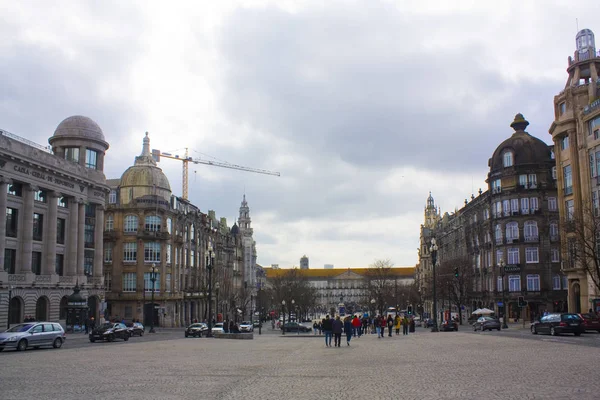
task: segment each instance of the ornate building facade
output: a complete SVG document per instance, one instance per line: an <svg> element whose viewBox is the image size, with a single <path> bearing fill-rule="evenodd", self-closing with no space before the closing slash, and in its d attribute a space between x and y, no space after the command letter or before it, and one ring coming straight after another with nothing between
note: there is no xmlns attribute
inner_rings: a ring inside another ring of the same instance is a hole
<svg viewBox="0 0 600 400"><path fill-rule="evenodd" d="M555 118L549 130L553 140L555 149L558 185L558 198L562 227L562 249L563 269L567 275L569 291L569 312L586 312L590 307L600 311L600 292L585 264L593 264L598 255L583 249L595 243L596 228L581 230L581 226L597 225L592 221L600 215L600 120L600 52L596 51L594 34L590 29L584 29L576 34L576 49L573 57L569 57L567 69L568 77L565 87L554 99L554 108Z"/></svg>
<svg viewBox="0 0 600 400"><path fill-rule="evenodd" d="M232 313L239 299L245 264L244 232L235 225L229 230L225 217L218 220L212 210L205 214L188 201L173 195L168 180L151 155L149 137L145 134L141 156L135 157L135 163L123 173L120 179L109 180L110 191L104 225L104 256L107 315L119 319L143 321L148 326L152 321L155 326L184 326L195 320L204 320L208 318L208 304L211 300L214 315ZM244 229L250 229L248 209L244 211ZM212 279L212 294L209 301L209 275ZM154 283L151 267L158 268ZM209 262L209 253L214 257L214 262ZM212 266L212 274L209 273L208 265ZM154 291L154 303L150 300Z"/></svg>
<svg viewBox="0 0 600 400"><path fill-rule="evenodd" d="M102 256L103 252L102 225L106 195L109 191L103 171L105 153L109 146L100 127L91 119L81 116L72 116L62 121L49 139L50 148L41 146L5 131L0 131L0 209L5 210L5 217L0 220L0 276L2 296L0 303L0 320L14 324L22 322L25 316L31 316L39 320L66 321L67 298L77 283L88 300L90 315L98 317L104 296Z"/></svg>
<svg viewBox="0 0 600 400"><path fill-rule="evenodd" d="M432 218L426 207L425 223L421 228L418 271L419 287L424 296L425 312L432 313L432 272L430 248L431 238L435 237L438 245L438 269L436 273L436 283L447 282L456 284L452 277L439 275L449 274L443 263L461 262L469 264L466 270L452 264L468 277L464 306L466 317L476 308L485 307L495 310L499 316L505 313L510 317L530 318L541 314L545 311L562 311L566 309L566 278L561 271L557 190L553 173L555 164L551 147L524 131L529 123L518 113L511 125L516 132L497 147L489 161L488 190L466 200L464 207L451 214L445 213L443 217ZM525 308L520 307L518 302L519 296L528 302ZM438 286L438 303L443 300L440 295L445 289ZM428 208L434 210L431 195L428 199ZM438 304L438 311L443 308Z"/></svg>

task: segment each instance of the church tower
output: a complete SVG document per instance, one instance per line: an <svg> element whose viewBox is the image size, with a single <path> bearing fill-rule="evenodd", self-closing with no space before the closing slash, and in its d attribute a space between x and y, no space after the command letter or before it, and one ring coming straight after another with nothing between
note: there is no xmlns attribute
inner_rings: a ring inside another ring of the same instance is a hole
<svg viewBox="0 0 600 400"><path fill-rule="evenodd" d="M429 192L429 196L427 199L427 204L425 208L424 215L424 227L430 229L434 229L440 219L439 210L436 206L433 198L431 192Z"/></svg>
<svg viewBox="0 0 600 400"><path fill-rule="evenodd" d="M253 230L251 226L250 210L244 193L242 202L239 211L238 225L240 233L242 237L243 255L243 260L244 270L243 275L245 284L250 288L256 287L256 261L257 257L256 250L256 243L253 238Z"/></svg>

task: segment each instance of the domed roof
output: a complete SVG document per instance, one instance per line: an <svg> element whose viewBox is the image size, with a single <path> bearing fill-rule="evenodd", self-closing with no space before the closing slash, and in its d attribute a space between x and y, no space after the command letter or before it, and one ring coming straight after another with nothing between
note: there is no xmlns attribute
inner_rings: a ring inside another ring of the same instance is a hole
<svg viewBox="0 0 600 400"><path fill-rule="evenodd" d="M169 182L166 176L163 172L157 165L150 152L150 146L148 134L147 132L143 142L143 149L141 155L136 157L134 165L128 168L122 175L120 183L120 187L138 187L142 186L149 187L153 187L156 185L157 188L166 190L170 192L171 190Z"/></svg>
<svg viewBox="0 0 600 400"><path fill-rule="evenodd" d="M61 137L78 138L90 139L98 141L105 142L104 134L98 124L88 117L76 115L64 119L57 127L52 138L50 140Z"/></svg>
<svg viewBox="0 0 600 400"><path fill-rule="evenodd" d="M494 152L492 157L489 162L491 172L503 169L503 156L506 150L512 151L513 155L513 166L517 166L531 164L535 164L551 160L551 151L549 145L537 138L524 131L530 123L524 119L523 115L519 113L515 117L514 121L510 125L515 131L512 136L501 143Z"/></svg>

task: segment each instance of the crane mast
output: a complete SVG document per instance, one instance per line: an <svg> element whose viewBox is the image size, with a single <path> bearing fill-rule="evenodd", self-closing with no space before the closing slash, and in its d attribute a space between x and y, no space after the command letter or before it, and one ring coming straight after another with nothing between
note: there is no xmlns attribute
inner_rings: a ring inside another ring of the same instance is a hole
<svg viewBox="0 0 600 400"><path fill-rule="evenodd" d="M155 149L152 150L152 156L156 162L159 162L161 157L178 160L183 162L182 185L182 198L188 201L188 189L189 163L191 162L195 164L201 164L250 172L276 176L280 176L280 172L276 172L267 170L241 166L225 162L211 161L189 157L188 148L185 148L185 153L183 158L178 155L174 155L170 153L164 153L159 150Z"/></svg>

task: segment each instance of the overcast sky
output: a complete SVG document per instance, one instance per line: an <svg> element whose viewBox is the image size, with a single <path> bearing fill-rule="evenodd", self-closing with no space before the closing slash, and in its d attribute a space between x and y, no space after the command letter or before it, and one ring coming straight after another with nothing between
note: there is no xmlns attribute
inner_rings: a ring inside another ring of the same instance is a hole
<svg viewBox="0 0 600 400"><path fill-rule="evenodd" d="M85 115L99 123L110 145L105 162L106 178L118 178L140 152L145 131L149 132L152 148L181 154L187 146L192 156L281 172L281 178L201 165L190 166L190 200L205 212L211 208L233 225L245 190L251 213L260 265L299 266L299 258L306 253L312 267L363 267L388 257L396 266L415 266L424 206L430 190L443 211L451 212L485 184L488 161L497 145L513 133L509 125L519 111L530 121L528 132L551 144L548 130L553 119L553 98L566 84L567 57L574 53L577 28L590 28L600 36L600 1L528 1L376 1L189 1L56 1L0 1L0 128L45 145L59 122L70 115ZM174 194L181 195L181 163L164 159L160 164L170 181Z"/></svg>

